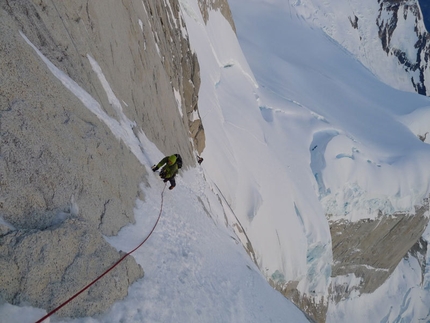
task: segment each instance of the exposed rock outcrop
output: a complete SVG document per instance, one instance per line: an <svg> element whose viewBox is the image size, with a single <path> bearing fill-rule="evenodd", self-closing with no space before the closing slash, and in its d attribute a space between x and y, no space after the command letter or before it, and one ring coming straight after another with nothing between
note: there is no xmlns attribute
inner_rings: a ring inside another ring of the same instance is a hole
<svg viewBox="0 0 430 323"><path fill-rule="evenodd" d="M312 322L323 323L326 321L326 314L328 309L327 304L327 300L323 297L317 300L311 295L304 295L300 293L297 289L298 283L297 281L291 281L281 284L269 279L269 282L273 287L290 300L305 313L306 317Z"/></svg>
<svg viewBox="0 0 430 323"><path fill-rule="evenodd" d="M206 24L209 18L209 12L212 10L219 10L231 26L232 30L236 32L236 28L234 22L230 8L228 4L227 0L200 0L199 3L200 10L204 20Z"/></svg>
<svg viewBox="0 0 430 323"><path fill-rule="evenodd" d="M332 285L332 297L336 301L346 298L351 292L356 291L360 293L373 293L388 278L400 262L420 239L429 221L428 214L428 201L425 205L417 209L415 215L401 214L396 214L389 216L380 214L376 220L363 220L356 222L337 221L330 224L330 228L332 237L333 255L332 277L345 276L352 274L360 280L360 284L353 286L336 284L336 279Z"/></svg>
<svg viewBox="0 0 430 323"><path fill-rule="evenodd" d="M426 270L425 256L427 249L427 245L421 237L429 221L428 213L429 209L428 200L424 200L423 206L416 208L415 214L402 214L384 215L380 213L378 218L374 220L367 219L356 222L342 221L330 221L330 215L327 216L330 226L332 241L333 258L332 273L332 281L329 292L330 301L338 302L347 298L352 293L372 293L385 282L403 258L412 256L417 258L422 268L422 276ZM320 323L325 323L328 306L328 299L301 294L297 289L298 282L292 281L276 281L268 279L272 286L292 301L309 316L311 320ZM352 275L354 279L341 279Z"/></svg>
<svg viewBox="0 0 430 323"><path fill-rule="evenodd" d="M133 209L136 198L145 199L138 185L145 183L146 169L125 144L114 136L109 128L54 76L21 33L52 63L94 98L109 117L119 119L119 115L89 61L89 55L98 63L115 95L121 102L122 113L135 122L135 131L142 131L165 153L180 152L186 166L195 164L194 149L200 152L204 147L204 132L198 116L197 100L200 81L198 61L190 49L187 37L182 31L184 27L177 0L74 1L17 0L0 3L0 150L0 221L0 243L0 267L1 273L0 296L13 304L28 304L49 310L57 305L59 293L65 299L87 284L122 256L103 240L102 235L114 235L125 225L134 221ZM101 286L95 285L73 305L65 307L59 314L70 316L92 315L101 312L126 295L128 286L143 275L143 271L131 256L101 283L111 291L102 293ZM185 116L194 115L192 122ZM17 270L3 270L12 267Z"/></svg>
<svg viewBox="0 0 430 323"><path fill-rule="evenodd" d="M399 64L403 66L406 72L410 74L410 79L417 93L425 95L429 95L426 84L428 76L429 62L430 36L426 30L422 28L418 28L418 25L423 26L423 20L419 6L418 0L414 1L404 0L383 0L379 2L380 6L376 23L378 27L379 37L381 41L382 49L389 55L394 55L397 59ZM414 44L407 44L405 40L404 46L408 47L412 45L416 51L416 55L412 58L403 48L399 48L397 44L392 44L392 37L394 32L398 26L398 19L414 19L415 30L407 30L402 33L415 33L417 40Z"/></svg>

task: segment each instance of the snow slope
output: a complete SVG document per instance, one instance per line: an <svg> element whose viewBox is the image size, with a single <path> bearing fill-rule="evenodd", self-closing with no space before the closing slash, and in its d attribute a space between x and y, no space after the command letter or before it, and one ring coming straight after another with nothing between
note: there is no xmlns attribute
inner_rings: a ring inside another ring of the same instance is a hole
<svg viewBox="0 0 430 323"><path fill-rule="evenodd" d="M258 105L262 111L262 117L275 128L280 123L284 132L278 131L277 138L286 137L285 142L276 144L276 150L289 150L287 170L291 172L291 160L298 159L302 162L293 169L293 173L299 176L291 178L296 190L306 194L306 202L310 203L313 192L317 195L326 214L331 214L333 220L339 219L356 220L375 217L378 209L388 214L399 211L414 213L413 205L419 205L429 192L429 147L418 140L416 136L429 131L429 98L395 90L379 81L352 56L314 27L312 22L304 21L295 11L295 7L283 1L254 1L232 0L231 4L239 39L248 62L258 83ZM430 291L427 274L423 278L416 276L420 271L413 257L401 263L395 273L374 295L356 296L337 305L330 303L327 321L332 322L377 322L393 322L397 320L428 322L430 318L428 308ZM297 118L299 109L304 115L304 110L315 118L311 121ZM310 178L315 191L303 190L303 181ZM315 214L305 214L311 222L315 221ZM314 178L302 174L307 170L313 172ZM399 75L391 71L392 84ZM300 157L300 146L309 148ZM308 277L314 272L308 263ZM319 235L311 231L307 235ZM428 241L428 233L423 237ZM427 251L427 269L429 263Z"/></svg>
<svg viewBox="0 0 430 323"><path fill-rule="evenodd" d="M226 22L218 12L211 12L207 26L197 19L198 7L191 1L181 1L188 14L187 25L193 47L198 54L202 71L202 89L200 93L200 109L207 137L204 168L226 197L247 233L254 247L259 265L267 277L279 282L298 281L300 292L317 297L326 296L330 273L331 255L331 242L324 214L329 214L333 220L342 219L353 221L376 217L379 209L386 214L397 212L414 212L414 206L420 205L429 193L429 146L417 139L417 135L429 132L430 102L427 97L396 90L380 81L348 52L297 14L294 7L283 1L231 0L231 5L240 44L247 61L237 51L238 45ZM420 282L411 280L403 285L394 277L387 292L396 295L393 303L381 301L376 294L370 298L374 307L364 302L369 311L369 321L373 321L373 311L400 317L405 313L401 304L412 287L428 296L428 289L421 289ZM410 274L414 266L403 266L398 277ZM357 309L364 309L360 298L349 305ZM343 309L331 306L331 310L344 313ZM391 70L393 81L399 76Z"/></svg>
<svg viewBox="0 0 430 323"><path fill-rule="evenodd" d="M428 120L429 99L418 95L397 91L379 81L351 55L327 37L321 30L315 29L296 15L293 8L281 1L235 1L230 1L241 47L246 55L246 60L237 52L238 44L227 23L219 12L211 12L207 26L197 19L198 7L191 1L181 1L187 12L186 19L192 45L198 55L202 71L202 88L200 94L200 108L207 137L205 169L226 197L251 240L260 266L267 276L281 280L299 281L299 291L317 296L325 295L330 276L331 242L325 213L350 220L376 217L378 208L387 213L398 211L412 212L428 193L429 173L427 167L430 151L427 145L419 141L408 127L413 121L404 121L415 109L422 108L421 117Z"/></svg>

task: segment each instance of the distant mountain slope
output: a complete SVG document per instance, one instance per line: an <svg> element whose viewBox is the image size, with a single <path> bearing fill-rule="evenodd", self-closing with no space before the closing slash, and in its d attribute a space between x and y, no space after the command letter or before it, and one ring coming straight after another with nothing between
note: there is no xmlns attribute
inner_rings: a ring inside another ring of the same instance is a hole
<svg viewBox="0 0 430 323"><path fill-rule="evenodd" d="M341 1L331 1L309 0L289 1L308 22L321 28L330 36L352 53L379 78L388 84L399 89L409 91L415 91L420 94L429 95L430 83L429 59L430 51L430 37L425 27L418 0L352 0L347 2Z"/></svg>
<svg viewBox="0 0 430 323"><path fill-rule="evenodd" d="M430 29L430 2L429 2L425 0L418 0L419 5L420 5L423 18L423 21L428 32Z"/></svg>

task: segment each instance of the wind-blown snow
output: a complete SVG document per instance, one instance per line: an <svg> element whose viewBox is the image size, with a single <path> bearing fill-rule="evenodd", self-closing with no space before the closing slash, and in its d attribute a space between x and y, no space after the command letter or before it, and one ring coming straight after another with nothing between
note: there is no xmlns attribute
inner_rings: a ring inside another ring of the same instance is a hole
<svg viewBox="0 0 430 323"><path fill-rule="evenodd" d="M300 312L265 282L264 277L281 284L287 281L296 281L301 292L327 301L332 259L330 230L325 216L353 221L375 217L379 209L386 213L412 212L430 192L430 147L416 137L430 130L430 98L396 90L378 80L363 65L320 30L297 14L296 10L313 20L311 1L251 0L229 0L237 29L237 37L220 11L211 11L206 25L196 0L179 0L191 45L199 60L201 79L199 110L205 130L206 147L203 153L204 161L200 167L182 172L176 189L166 192L162 219L153 235L144 246L133 255L145 270L145 277L130 287L128 298L114 305L109 313L98 317L66 321L71 322L194 322L299 322L307 321ZM425 273L424 285L411 273L420 271L413 257L402 262L387 282L372 295L355 295L337 305L329 304L328 322L354 321L366 316L368 322L394 322L396 318L413 318L412 310L426 318L425 305L429 296L429 271ZM139 160L148 168L163 156L141 132L137 139L132 130L133 122L121 114L121 100L115 99L96 62L87 56L113 104L117 104L118 120L108 117L95 100L59 71L50 69L88 108L107 124L118 139L124 140ZM136 202L136 224L125 227L117 237L107 240L120 250L128 251L140 242L150 230L158 212L163 184L150 173L150 187L141 187L148 199ZM249 240L252 244L257 268L241 246ZM356 276L336 278L352 286L360 284ZM28 312L37 319L40 309L22 309L23 318ZM0 310L5 313L12 313L16 308L6 304ZM351 16L355 9L346 5L339 8ZM341 32L342 28L326 25L332 31ZM393 68L385 77L396 78ZM358 2L350 1L349 6L358 6Z"/></svg>

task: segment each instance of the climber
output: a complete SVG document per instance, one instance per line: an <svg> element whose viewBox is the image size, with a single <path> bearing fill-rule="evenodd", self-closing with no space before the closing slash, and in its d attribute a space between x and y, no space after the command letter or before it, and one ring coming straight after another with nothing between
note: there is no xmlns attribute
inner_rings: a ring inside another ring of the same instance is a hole
<svg viewBox="0 0 430 323"><path fill-rule="evenodd" d="M197 155L197 161L199 165L203 162L204 159L201 157Z"/></svg>
<svg viewBox="0 0 430 323"><path fill-rule="evenodd" d="M425 142L427 134L429 133L427 132L423 135L425 136L422 136L418 134L419 139L423 142Z"/></svg>
<svg viewBox="0 0 430 323"><path fill-rule="evenodd" d="M174 155L164 157L157 165L153 165L152 168L153 172L154 172L161 168L160 175L160 176L163 180L165 182L169 181L171 185L170 185L169 189L172 190L176 185L175 177L178 172L178 171L182 166L182 159L180 155L178 154L172 154Z"/></svg>

